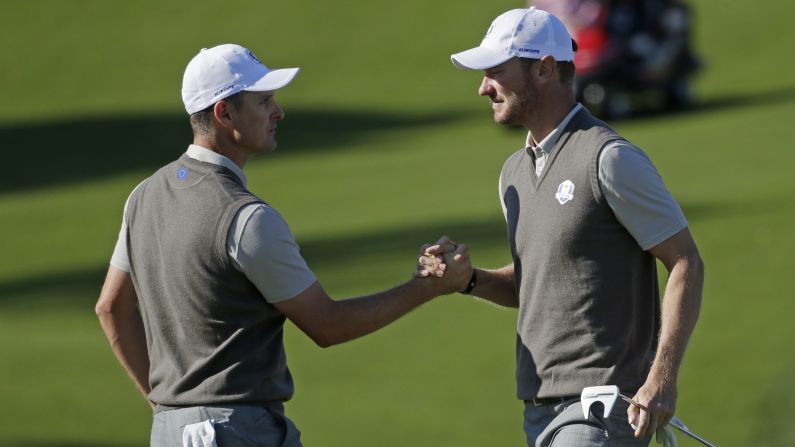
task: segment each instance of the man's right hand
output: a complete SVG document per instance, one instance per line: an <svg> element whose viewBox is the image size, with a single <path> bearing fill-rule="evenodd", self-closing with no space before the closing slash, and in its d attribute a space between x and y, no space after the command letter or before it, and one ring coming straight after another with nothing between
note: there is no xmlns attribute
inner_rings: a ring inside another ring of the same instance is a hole
<svg viewBox="0 0 795 447"><path fill-rule="evenodd" d="M427 244L422 246L414 276L418 278L426 278L439 288L441 294L449 294L463 291L467 286L472 274L473 268L470 261L468 247L464 244L456 244L446 236L442 236L435 244Z"/></svg>

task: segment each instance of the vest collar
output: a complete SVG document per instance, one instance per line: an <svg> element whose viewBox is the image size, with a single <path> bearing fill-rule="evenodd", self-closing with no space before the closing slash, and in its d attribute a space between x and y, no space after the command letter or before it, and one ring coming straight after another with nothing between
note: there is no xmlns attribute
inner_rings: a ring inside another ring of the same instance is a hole
<svg viewBox="0 0 795 447"><path fill-rule="evenodd" d="M186 152L186 154L191 158L200 161L227 168L235 174L239 179L243 187L247 189L247 178L242 169L238 166L229 158L216 152L198 145L190 144Z"/></svg>
<svg viewBox="0 0 795 447"><path fill-rule="evenodd" d="M590 115L588 111L578 103L575 107L559 125L553 133L558 133L555 140L555 144L551 146L551 152L548 156L545 166L540 176L536 179L534 175L530 177L535 190L539 187L551 169L558 155L571 136L574 130L579 126L583 119Z"/></svg>
<svg viewBox="0 0 795 447"><path fill-rule="evenodd" d="M569 113L563 119L550 134L549 134L537 145L534 144L531 132L528 132L526 140L526 148L535 152L536 156L540 156L539 151L541 151L547 155L548 155L553 151L564 130L572 119L583 107L580 103L577 103Z"/></svg>

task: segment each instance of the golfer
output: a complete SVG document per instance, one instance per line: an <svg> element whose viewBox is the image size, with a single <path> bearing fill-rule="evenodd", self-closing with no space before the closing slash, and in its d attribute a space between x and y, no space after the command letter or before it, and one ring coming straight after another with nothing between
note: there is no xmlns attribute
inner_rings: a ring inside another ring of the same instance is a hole
<svg viewBox="0 0 795 447"><path fill-rule="evenodd" d="M533 8L511 10L496 18L478 47L451 56L457 68L484 71L478 94L489 98L496 123L523 126L529 130L524 146L506 160L499 179L500 200L506 219L513 263L497 270L473 269L468 283L459 282L459 288L503 306L518 307L516 376L518 397L525 402L524 423L528 445L589 446L646 445L655 429L664 426L674 414L678 370L699 314L704 267L682 211L667 190L653 164L643 152L575 102L573 90L575 44L561 21L547 12ZM594 417L584 420L578 398L584 386L615 385L649 409L649 413L620 402L627 415L604 420ZM434 256L456 249L459 261L445 255L447 269L469 261L464 249L444 237L421 257L417 275L443 275ZM661 310L655 260L660 260L669 273Z"/></svg>
<svg viewBox="0 0 795 447"><path fill-rule="evenodd" d="M286 222L275 209L247 190L243 167L252 156L275 150L277 124L285 116L274 93L292 81L299 69L269 69L244 47L228 44L202 50L190 61L184 73L182 96L194 134L193 144L177 160L163 167L136 187L127 200L120 234L96 310L113 352L155 411L151 434L152 446L301 446L299 432L284 412L283 403L293 396L293 382L287 365L282 335L286 317L322 347L345 342L377 330L434 297L456 291L450 287L469 274L466 266L449 271L450 280L413 279L392 289L374 295L339 301L330 299L302 257Z"/></svg>

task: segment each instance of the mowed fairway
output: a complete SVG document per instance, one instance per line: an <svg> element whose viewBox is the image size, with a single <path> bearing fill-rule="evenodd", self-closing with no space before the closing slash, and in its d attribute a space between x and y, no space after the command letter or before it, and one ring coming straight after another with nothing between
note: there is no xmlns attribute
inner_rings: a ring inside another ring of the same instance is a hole
<svg viewBox="0 0 795 447"><path fill-rule="evenodd" d="M269 66L302 66L300 77L277 96L287 115L278 131L279 151L252 161L246 169L251 189L283 213L321 283L337 299L387 288L410 277L418 247L445 234L470 244L477 265L498 267L510 261L497 193L497 178L504 159L522 144L524 134L494 126L486 99L476 97L479 74L454 70L448 54L477 44L494 15L523 3L508 1L297 2L45 1L5 4L0 20L0 98L0 152L6 160L0 182L0 391L6 411L0 422L0 445L17 447L136 446L148 444L149 410L109 350L93 311L129 191L155 168L179 156L191 139L179 92L183 68L199 48L229 41L247 45ZM618 130L648 152L686 213L708 268L703 311L680 375L678 415L697 432L721 446L795 446L795 429L788 411L795 406L795 359L791 318L795 307L795 184L794 180L795 63L792 59L794 4L770 1L693 2L697 13L696 46L707 65L696 85L701 105L685 114L649 116L614 124ZM515 313L457 295L438 299L370 337L325 350L316 347L293 324L286 325L286 344L297 393L286 409L302 431L306 446L523 446L521 403L514 398Z"/></svg>

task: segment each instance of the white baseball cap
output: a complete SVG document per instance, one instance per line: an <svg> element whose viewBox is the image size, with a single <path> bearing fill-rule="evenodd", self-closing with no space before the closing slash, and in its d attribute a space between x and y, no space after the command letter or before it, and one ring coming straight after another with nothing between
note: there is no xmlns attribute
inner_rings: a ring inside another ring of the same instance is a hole
<svg viewBox="0 0 795 447"><path fill-rule="evenodd" d="M184 74L182 88L182 97L186 111L190 114L203 110L221 100L241 91L269 91L278 89L289 84L298 72L300 68L270 69L264 65L247 48L232 44L222 44L209 49L204 48L188 63Z"/></svg>
<svg viewBox="0 0 795 447"><path fill-rule="evenodd" d="M562 22L552 14L534 7L524 9L514 9L500 15L492 23L480 45L474 48L452 55L451 59L455 66L462 69L483 70L499 65L514 57L540 59L546 55L550 55L557 61L573 61L576 45Z"/></svg>

